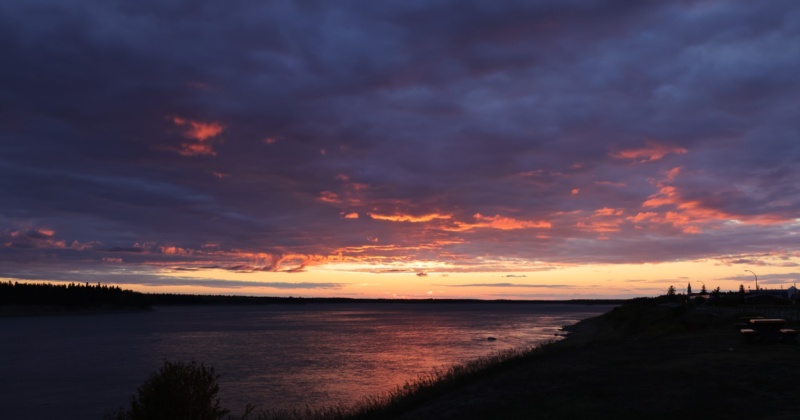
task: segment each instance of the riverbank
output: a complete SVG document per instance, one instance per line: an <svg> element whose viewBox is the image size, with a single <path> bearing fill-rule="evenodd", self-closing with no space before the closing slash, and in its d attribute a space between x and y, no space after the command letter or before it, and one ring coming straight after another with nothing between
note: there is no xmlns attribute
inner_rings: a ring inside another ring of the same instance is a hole
<svg viewBox="0 0 800 420"><path fill-rule="evenodd" d="M795 386L800 366L800 347L796 344L752 344L743 342L733 325L737 318L720 316L682 306L653 305L623 306L601 316L584 321L571 328L571 336L554 345L558 351L549 351L525 363L463 386L396 417L400 419L556 419L579 418L722 419L739 418L780 419L796 418L800 405Z"/></svg>

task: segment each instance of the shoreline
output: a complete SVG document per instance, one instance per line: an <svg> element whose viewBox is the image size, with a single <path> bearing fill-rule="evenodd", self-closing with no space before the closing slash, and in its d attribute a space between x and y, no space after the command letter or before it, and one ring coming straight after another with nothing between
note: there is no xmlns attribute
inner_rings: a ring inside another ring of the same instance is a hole
<svg viewBox="0 0 800 420"><path fill-rule="evenodd" d="M544 351L523 363L476 380L391 418L406 419L567 418L698 418L709 419L754 418L784 419L795 418L800 405L795 393L796 372L800 372L800 347L796 344L755 344L743 342L733 325L738 317L717 316L683 306L649 305L621 306L602 315L584 320L565 328L569 333L565 338L550 345L552 351Z"/></svg>

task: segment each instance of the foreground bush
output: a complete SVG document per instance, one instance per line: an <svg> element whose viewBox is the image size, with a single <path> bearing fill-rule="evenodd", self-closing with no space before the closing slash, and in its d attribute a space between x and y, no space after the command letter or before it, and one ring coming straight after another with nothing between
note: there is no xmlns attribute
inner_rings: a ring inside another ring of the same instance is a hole
<svg viewBox="0 0 800 420"><path fill-rule="evenodd" d="M131 397L130 407L129 411L119 411L106 418L121 420L214 420L223 418L230 411L221 407L217 396L219 389L217 382L219 375L215 375L213 367L206 367L193 361L189 363L175 362L165 360L159 371L153 374L139 387L137 395Z"/></svg>

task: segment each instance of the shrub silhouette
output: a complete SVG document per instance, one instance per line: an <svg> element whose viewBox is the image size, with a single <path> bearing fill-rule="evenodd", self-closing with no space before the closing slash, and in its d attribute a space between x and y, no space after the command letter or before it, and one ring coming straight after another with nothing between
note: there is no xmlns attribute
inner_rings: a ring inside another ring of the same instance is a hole
<svg viewBox="0 0 800 420"><path fill-rule="evenodd" d="M219 387L216 381L220 377L214 373L214 368L192 362L188 363L176 362L165 360L163 365L158 372L154 373L139 387L137 396L131 396L130 411L117 413L111 418L131 420L154 420L158 419L185 420L197 420L220 419L230 411L220 407L218 395Z"/></svg>

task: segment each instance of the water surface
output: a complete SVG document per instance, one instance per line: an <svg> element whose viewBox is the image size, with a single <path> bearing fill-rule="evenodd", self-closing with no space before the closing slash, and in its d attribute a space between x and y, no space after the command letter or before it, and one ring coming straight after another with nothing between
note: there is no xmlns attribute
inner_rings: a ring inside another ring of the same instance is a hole
<svg viewBox="0 0 800 420"><path fill-rule="evenodd" d="M610 306L586 306L555 304L338 304L184 307L158 307L154 312L113 314L0 318L0 331L5 335L0 351L0 404L4 418L27 419L53 418L100 419L104 414L128 404L129 398L151 373L159 368L164 358L183 361L196 360L213 366L220 375L221 404L239 414L247 403L276 408L351 404L368 395L385 392L435 368L471 360L506 348L526 346L553 339L561 326L608 311Z"/></svg>

